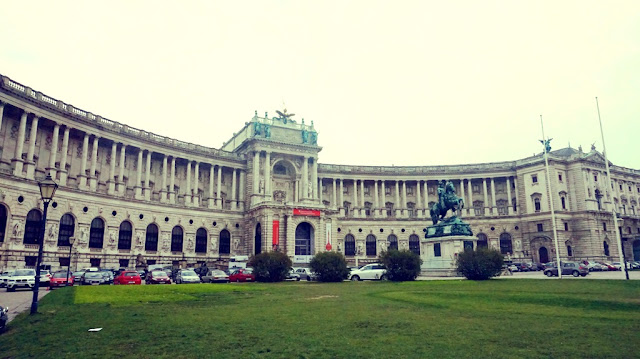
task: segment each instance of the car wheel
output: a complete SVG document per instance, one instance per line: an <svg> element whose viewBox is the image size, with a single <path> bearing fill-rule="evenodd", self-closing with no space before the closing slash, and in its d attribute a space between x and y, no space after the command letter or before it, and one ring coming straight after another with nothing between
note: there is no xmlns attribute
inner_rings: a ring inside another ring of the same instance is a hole
<svg viewBox="0 0 640 359"><path fill-rule="evenodd" d="M9 287L7 287L7 292L15 292L15 288Z"/></svg>
<svg viewBox="0 0 640 359"><path fill-rule="evenodd" d="M553 275L554 274L550 271L547 271L546 274L548 277L552 277Z"/></svg>
<svg viewBox="0 0 640 359"><path fill-rule="evenodd" d="M583 277L586 277L587 275L587 273L585 273L580 275Z"/></svg>
<svg viewBox="0 0 640 359"><path fill-rule="evenodd" d="M383 281L387 280L387 276L386 275L382 275L380 278L381 281Z"/></svg>
<svg viewBox="0 0 640 359"><path fill-rule="evenodd" d="M307 281L311 281L310 277L308 275L306 279Z"/></svg>
<svg viewBox="0 0 640 359"><path fill-rule="evenodd" d="M297 276L296 281L300 281L300 277L298 277Z"/></svg>
<svg viewBox="0 0 640 359"><path fill-rule="evenodd" d="M579 277L580 273L577 271L573 271L572 274L574 277Z"/></svg>
<svg viewBox="0 0 640 359"><path fill-rule="evenodd" d="M358 275L354 275L351 277L351 281L360 281L360 277Z"/></svg>

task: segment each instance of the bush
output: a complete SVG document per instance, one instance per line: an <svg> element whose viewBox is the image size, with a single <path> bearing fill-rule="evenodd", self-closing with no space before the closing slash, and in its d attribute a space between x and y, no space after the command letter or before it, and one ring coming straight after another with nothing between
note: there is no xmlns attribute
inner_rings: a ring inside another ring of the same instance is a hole
<svg viewBox="0 0 640 359"><path fill-rule="evenodd" d="M251 257L247 265L253 267L253 273L256 277L256 281L265 282L277 282L285 280L292 266L292 263L289 257L284 253L276 251L264 252Z"/></svg>
<svg viewBox="0 0 640 359"><path fill-rule="evenodd" d="M458 272L468 279L473 280L487 280L500 274L504 260L503 255L496 249L478 248L475 250L467 250L462 252L457 255L456 263Z"/></svg>
<svg viewBox="0 0 640 359"><path fill-rule="evenodd" d="M310 263L311 271L315 273L319 281L326 282L340 282L348 278L349 270L345 258L341 253L329 251L327 252L321 252L316 254L312 259Z"/></svg>
<svg viewBox="0 0 640 359"><path fill-rule="evenodd" d="M400 250L391 249L391 250L382 252L378 259L380 263L384 264L387 270L386 275L388 280L397 281L409 281L414 280L420 274L422 261L418 255L408 250Z"/></svg>

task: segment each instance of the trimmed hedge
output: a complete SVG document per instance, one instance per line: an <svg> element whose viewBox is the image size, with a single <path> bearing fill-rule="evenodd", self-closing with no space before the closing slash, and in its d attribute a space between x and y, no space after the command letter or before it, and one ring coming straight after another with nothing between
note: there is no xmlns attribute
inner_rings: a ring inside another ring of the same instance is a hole
<svg viewBox="0 0 640 359"><path fill-rule="evenodd" d="M504 258L500 251L494 249L478 248L475 250L465 250L457 255L456 263L458 272L468 279L473 280L487 280L500 274L504 262Z"/></svg>
<svg viewBox="0 0 640 359"><path fill-rule="evenodd" d="M341 253L330 251L326 252L321 252L316 254L312 259L310 263L311 271L316 274L318 281L325 282L340 282L348 278L349 270L345 258Z"/></svg>
<svg viewBox="0 0 640 359"><path fill-rule="evenodd" d="M382 252L378 259L387 268L386 277L392 281L411 281L416 279L416 277L420 274L422 261L418 255L408 250L400 250L391 249L391 250Z"/></svg>
<svg viewBox="0 0 640 359"><path fill-rule="evenodd" d="M292 261L286 254L276 251L272 251L270 252L264 252L251 257L247 265L253 267L253 273L256 277L256 281L265 282L277 282L284 281L292 267Z"/></svg>

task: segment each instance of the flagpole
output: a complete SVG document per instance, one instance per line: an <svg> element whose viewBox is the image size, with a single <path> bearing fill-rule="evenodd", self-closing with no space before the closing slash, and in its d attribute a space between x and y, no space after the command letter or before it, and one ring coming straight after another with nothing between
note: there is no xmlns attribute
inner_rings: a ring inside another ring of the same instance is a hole
<svg viewBox="0 0 640 359"><path fill-rule="evenodd" d="M558 240L557 237L557 233L555 215L553 197L551 187L551 179L548 160L547 141L544 132L544 127L542 117L540 114L541 125L543 140L543 147L547 181L547 189L551 212L551 217L553 233L556 256L556 260L558 272L558 278L562 280L562 269L560 261Z"/></svg>
<svg viewBox="0 0 640 359"><path fill-rule="evenodd" d="M614 204L613 198L612 198L611 202L611 206L613 218L615 236L619 252L619 260L625 271L625 275L627 280L629 280L629 278L624 259L622 244L618 227L618 220ZM602 124L599 107L598 98L595 96L596 102L599 122L601 133L603 148L603 154L605 158L605 163L607 174L607 180L608 190L613 191L612 187L610 169L607 154Z"/></svg>

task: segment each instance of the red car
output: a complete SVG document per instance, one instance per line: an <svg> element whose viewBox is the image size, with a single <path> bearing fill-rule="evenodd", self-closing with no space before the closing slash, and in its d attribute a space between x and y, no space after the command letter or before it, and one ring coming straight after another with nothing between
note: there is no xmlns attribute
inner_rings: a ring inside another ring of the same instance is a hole
<svg viewBox="0 0 640 359"><path fill-rule="evenodd" d="M138 272L134 271L122 271L118 276L114 278L114 285L125 285L129 284L136 285L141 285L141 278Z"/></svg>
<svg viewBox="0 0 640 359"><path fill-rule="evenodd" d="M146 281L147 284L171 284L171 280L168 276L164 271L154 271L150 272Z"/></svg>
<svg viewBox="0 0 640 359"><path fill-rule="evenodd" d="M252 272L252 269L248 268L242 268L244 269L239 269L235 271L230 275L229 276L229 281L232 282L251 282L255 281L255 277Z"/></svg>
<svg viewBox="0 0 640 359"><path fill-rule="evenodd" d="M69 273L69 281L67 284L67 273L66 271L64 272L58 272L54 273L50 280L49 284L50 288L54 288L68 286L66 285L73 286L74 284L74 279L71 273Z"/></svg>

